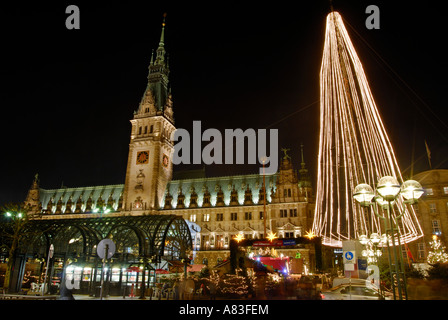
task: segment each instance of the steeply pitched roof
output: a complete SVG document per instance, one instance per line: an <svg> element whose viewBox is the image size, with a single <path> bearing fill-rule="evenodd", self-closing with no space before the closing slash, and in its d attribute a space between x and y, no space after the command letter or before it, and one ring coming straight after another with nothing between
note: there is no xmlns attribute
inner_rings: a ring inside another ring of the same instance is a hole
<svg viewBox="0 0 448 320"><path fill-rule="evenodd" d="M263 181L262 175L256 174L251 174L247 175L241 175L217 177L199 178L190 178L170 181L167 186L167 190L173 198L172 203L173 207L176 206L179 189L185 196L185 206L188 208L190 201L190 196L194 189L198 196L197 202L199 207L201 207L206 189L210 194L210 199L211 205L215 205L218 191L221 189L224 195L224 201L227 206L230 202L230 195L233 189L237 191L239 204L243 205L245 192L248 186L252 193L253 202L257 205L259 197L259 192L262 187ZM82 205L85 205L90 197L92 201L92 207L95 207L100 197L106 204L110 197L113 201L113 210L117 210L120 197L124 189L124 184L116 184L118 185L95 186L70 188L64 187L57 189L39 189L40 199L43 209L46 209L51 198L54 208L60 199L64 208L71 197L73 207L81 196ZM275 190L278 174L265 176L266 190L267 200L270 201L271 187Z"/></svg>
<svg viewBox="0 0 448 320"><path fill-rule="evenodd" d="M187 208L190 202L190 196L193 190L197 193L198 197L197 201L199 208L202 204L206 190L210 193L210 202L213 207L216 203L217 194L221 187L221 189L224 195L224 203L229 206L230 200L230 196L233 189L237 190L238 196L238 200L241 206L244 201L244 197L247 186L252 192L253 202L258 204L259 195L259 191L262 187L263 183L263 179L262 175L256 174L252 174L248 175L241 175L217 177L200 178L194 179L173 180L168 183L167 192L173 197L172 202L173 208L176 205L179 192L181 191L185 197L184 203ZM269 202L270 200L271 188L275 188L278 175L265 175L266 193L266 197Z"/></svg>

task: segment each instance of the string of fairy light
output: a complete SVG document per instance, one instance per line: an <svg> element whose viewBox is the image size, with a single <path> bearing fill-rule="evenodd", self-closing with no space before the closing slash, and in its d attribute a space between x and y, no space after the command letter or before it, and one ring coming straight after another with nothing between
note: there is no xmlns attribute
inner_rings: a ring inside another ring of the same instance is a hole
<svg viewBox="0 0 448 320"><path fill-rule="evenodd" d="M362 234L376 232L381 234L384 228L375 214L366 214L360 206L356 205L353 199L353 191L357 184L364 183L375 185L379 178L388 175L396 177L401 184L403 181L392 146L379 113L362 66L339 13L332 12L327 16L325 40L320 75L320 128L318 162L318 175L316 195L315 217L312 230L316 235L321 236L325 245L341 247L342 241L356 239ZM398 223L403 242L410 242L423 235L421 229L413 209L407 209ZM399 216L403 208L401 200L397 200L397 204L394 209Z"/></svg>

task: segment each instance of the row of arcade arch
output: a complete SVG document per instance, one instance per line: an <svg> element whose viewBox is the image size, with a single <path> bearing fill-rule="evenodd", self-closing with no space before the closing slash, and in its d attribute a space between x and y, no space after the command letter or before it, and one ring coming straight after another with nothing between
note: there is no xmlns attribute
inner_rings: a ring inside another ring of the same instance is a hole
<svg viewBox="0 0 448 320"><path fill-rule="evenodd" d="M156 283L156 270L174 261L188 261L192 255L192 238L189 225L182 217L174 215L150 215L146 216L128 216L69 219L34 220L28 227L29 237L22 242L18 249L14 262L12 284L17 292L27 290L41 292L46 273L47 274L46 291L56 295L70 278L75 293L98 296L102 276L104 281L104 295L118 295L125 294L136 288L140 288L139 295L144 295L146 290ZM103 239L112 239L116 248L113 257L107 260L103 271L103 260L97 256L97 245ZM52 245L53 252L49 252Z"/></svg>

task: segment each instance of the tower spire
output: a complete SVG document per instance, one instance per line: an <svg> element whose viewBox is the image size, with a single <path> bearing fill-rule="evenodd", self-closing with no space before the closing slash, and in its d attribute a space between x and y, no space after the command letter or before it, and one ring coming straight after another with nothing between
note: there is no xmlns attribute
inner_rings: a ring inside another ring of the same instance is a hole
<svg viewBox="0 0 448 320"><path fill-rule="evenodd" d="M311 185L311 180L308 171L308 169L306 169L306 164L304 158L304 146L302 142L301 145L301 169L299 169L300 178L299 181L300 181L299 185L303 187L306 186L310 187Z"/></svg>
<svg viewBox="0 0 448 320"><path fill-rule="evenodd" d="M163 16L162 28L161 35L159 43L159 48L164 46L164 29L166 24L165 23L166 15L168 14L164 13Z"/></svg>
<svg viewBox="0 0 448 320"><path fill-rule="evenodd" d="M165 35L164 33L165 29L166 12L163 16L162 29L159 44L157 49L152 51L149 67L147 87L141 101L138 113L157 112L162 112L167 102L168 96L168 81L169 73L168 60L166 57L166 52L164 47Z"/></svg>
<svg viewBox="0 0 448 320"><path fill-rule="evenodd" d="M305 169L305 164L304 157L303 148L304 146L302 142L301 145L301 165L302 169Z"/></svg>
<svg viewBox="0 0 448 320"><path fill-rule="evenodd" d="M163 18L162 26L161 35L159 43L159 46L157 50L155 65L164 65L165 60L165 56L164 39L165 25L167 24L165 23L166 17L166 13L164 13Z"/></svg>

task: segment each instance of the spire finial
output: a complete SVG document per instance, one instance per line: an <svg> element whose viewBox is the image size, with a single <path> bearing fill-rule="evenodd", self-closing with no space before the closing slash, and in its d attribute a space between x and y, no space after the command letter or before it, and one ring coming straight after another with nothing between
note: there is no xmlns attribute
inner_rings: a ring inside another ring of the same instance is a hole
<svg viewBox="0 0 448 320"><path fill-rule="evenodd" d="M152 49L151 57L150 64L151 65L153 65L153 61L154 49Z"/></svg>
<svg viewBox="0 0 448 320"><path fill-rule="evenodd" d="M163 46L164 44L164 30L166 23L165 24L166 15L168 14L164 13L163 16L162 28L160 41L159 43L159 47Z"/></svg>
<svg viewBox="0 0 448 320"><path fill-rule="evenodd" d="M305 168L305 164L304 155L303 148L304 146L302 142L301 145L301 165L303 170Z"/></svg>

